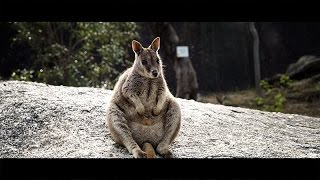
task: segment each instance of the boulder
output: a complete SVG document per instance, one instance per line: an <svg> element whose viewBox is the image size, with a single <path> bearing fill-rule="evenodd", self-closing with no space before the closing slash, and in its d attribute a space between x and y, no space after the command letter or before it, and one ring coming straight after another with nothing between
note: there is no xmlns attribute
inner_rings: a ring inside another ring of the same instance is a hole
<svg viewBox="0 0 320 180"><path fill-rule="evenodd" d="M299 60L295 63L289 65L287 69L286 74L292 79L296 79L298 80L314 76L315 75L320 73L320 58L315 56L310 55L306 55L299 58Z"/></svg>
<svg viewBox="0 0 320 180"><path fill-rule="evenodd" d="M132 158L131 154L125 148L114 143L106 126L106 106L112 91L100 88L55 86L32 82L12 81L1 81L0 86L0 158ZM320 119L316 118L292 114L275 113L199 102L176 98L181 106L182 116L182 124L180 133L170 148L178 158L320 158Z"/></svg>

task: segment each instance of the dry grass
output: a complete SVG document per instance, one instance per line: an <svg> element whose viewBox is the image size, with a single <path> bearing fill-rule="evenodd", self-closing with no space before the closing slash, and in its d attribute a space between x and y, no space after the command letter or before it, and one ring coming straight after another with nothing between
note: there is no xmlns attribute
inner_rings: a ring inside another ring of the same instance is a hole
<svg viewBox="0 0 320 180"><path fill-rule="evenodd" d="M283 91L286 98L286 103L285 101L284 109L280 112L292 114L297 114L315 117L320 117L320 81L316 82L310 83L310 81L301 81L294 83L288 88ZM244 90L232 92L228 92L221 94L210 93L208 94L201 94L199 100L199 101L203 102L217 104L221 104L217 100L216 96L220 97L220 99L223 99L223 104L225 105L242 107L246 108L259 109L259 108L255 103L256 94L254 89L247 89L249 90Z"/></svg>

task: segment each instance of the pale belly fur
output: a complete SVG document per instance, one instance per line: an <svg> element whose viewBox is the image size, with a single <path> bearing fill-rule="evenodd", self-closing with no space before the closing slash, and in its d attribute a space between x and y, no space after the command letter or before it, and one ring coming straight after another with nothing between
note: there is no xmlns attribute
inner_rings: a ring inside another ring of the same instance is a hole
<svg viewBox="0 0 320 180"><path fill-rule="evenodd" d="M133 139L140 145L145 142L149 142L150 143L156 148L162 138L164 133L162 132L164 131L163 122L162 120L158 119L150 125L145 125L140 122L129 122L128 124L132 133Z"/></svg>

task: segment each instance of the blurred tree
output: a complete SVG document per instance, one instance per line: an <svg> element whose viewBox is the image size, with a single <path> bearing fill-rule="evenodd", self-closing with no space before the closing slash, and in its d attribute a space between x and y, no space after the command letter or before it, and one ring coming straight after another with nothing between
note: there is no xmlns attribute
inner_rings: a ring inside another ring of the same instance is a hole
<svg viewBox="0 0 320 180"><path fill-rule="evenodd" d="M255 85L257 93L260 96L262 96L262 90L260 86L261 76L260 69L260 65L259 48L259 38L258 33L255 27L254 22L249 22L249 27L251 34L252 32L253 42L253 53L254 65L255 81Z"/></svg>
<svg viewBox="0 0 320 180"><path fill-rule="evenodd" d="M169 84L169 88L172 93L175 94L176 92L176 80L175 75L174 64L176 60L176 51L175 49L179 42L179 37L174 28L170 23L166 22L154 22L150 23L146 22L145 24L144 22L144 27L149 27L152 34L148 35L144 35L143 37L155 37L159 36L161 39L161 46L159 52L162 58L164 66L164 71L167 83ZM145 33L140 33L143 34Z"/></svg>
<svg viewBox="0 0 320 180"><path fill-rule="evenodd" d="M113 88L117 78L122 71L129 66L132 62L127 60L132 39L137 38L137 24L129 22L38 22L16 22L12 24L17 31L17 35L13 38L12 49L22 44L27 44L32 51L31 56L32 62L30 67L25 69L19 69L11 74L13 79L37 81L55 85L80 86L87 86Z"/></svg>
<svg viewBox="0 0 320 180"><path fill-rule="evenodd" d="M165 66L168 70L175 72L176 82L176 89L175 96L179 98L190 99L197 100L198 96L198 82L196 72L191 61L189 57L177 57L177 53L176 48L179 45L185 45L184 42L181 42L179 36L176 31L172 24L168 22L158 22L150 24L152 32L154 37L159 36L161 37L161 46L162 52L161 54L164 58L164 63L170 66ZM166 77L170 77L169 71L164 72L167 73Z"/></svg>

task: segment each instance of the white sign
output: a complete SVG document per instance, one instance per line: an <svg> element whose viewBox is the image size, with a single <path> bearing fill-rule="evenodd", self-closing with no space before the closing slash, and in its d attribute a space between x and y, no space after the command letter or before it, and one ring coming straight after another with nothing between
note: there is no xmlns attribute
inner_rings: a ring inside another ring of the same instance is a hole
<svg viewBox="0 0 320 180"><path fill-rule="evenodd" d="M189 53L188 46L177 46L177 50L176 48L177 52L177 57L189 57Z"/></svg>

